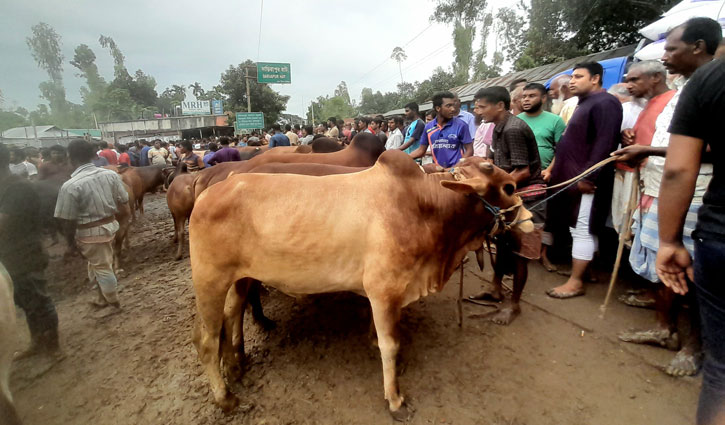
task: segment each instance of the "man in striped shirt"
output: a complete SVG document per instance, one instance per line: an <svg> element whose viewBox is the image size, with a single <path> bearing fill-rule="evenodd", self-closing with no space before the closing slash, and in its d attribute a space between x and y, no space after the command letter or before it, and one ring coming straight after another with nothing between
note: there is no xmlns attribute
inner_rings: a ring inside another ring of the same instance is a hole
<svg viewBox="0 0 725 425"><path fill-rule="evenodd" d="M88 261L88 274L90 281L98 283L99 293L98 301L93 304L99 307L112 306L121 309L117 294L117 280L113 270L113 254L112 241L120 226L114 217L118 213L130 214L128 207L128 195L120 177L116 172L95 166L90 162L94 155L94 147L83 139L71 141L68 147L68 151L71 163L76 168L70 179L64 183L59 192L55 212L55 217L76 223L76 241L80 252Z"/></svg>

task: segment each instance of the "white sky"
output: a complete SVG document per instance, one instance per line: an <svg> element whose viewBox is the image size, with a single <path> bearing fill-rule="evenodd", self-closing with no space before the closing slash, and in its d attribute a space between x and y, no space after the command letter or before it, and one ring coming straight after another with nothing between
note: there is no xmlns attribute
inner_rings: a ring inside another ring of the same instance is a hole
<svg viewBox="0 0 725 425"><path fill-rule="evenodd" d="M351 96L358 102L362 88L368 87L385 92L394 90L400 80L397 63L389 58L394 47L403 46L409 58L403 64L403 78L411 82L426 79L437 65L447 69L453 60L452 27L430 23L428 19L435 4L433 0L415 0L395 1L371 0L364 2L337 0L264 0L260 52L257 58L261 0L225 0L205 2L184 0L141 1L137 0L74 0L67 2L52 0L0 0L3 11L0 15L0 88L5 99L5 107L22 106L33 110L41 101L38 84L47 79L47 74L37 67L25 42L31 31L31 26L41 21L50 24L61 35L64 60L64 80L68 100L81 103L79 88L85 84L70 64L75 47L82 43L89 45L96 55L100 73L108 81L113 80L113 63L108 51L98 44L100 34L111 36L123 52L129 72L140 69L156 78L159 93L172 84L188 84L199 81L206 90L219 83L220 74L232 64L236 65L248 58L265 62L291 62L292 84L270 86L282 94L291 95L286 112L303 115L311 100L320 95L330 95L341 80L347 81ZM503 0L489 0L489 7L498 7L509 4Z"/></svg>

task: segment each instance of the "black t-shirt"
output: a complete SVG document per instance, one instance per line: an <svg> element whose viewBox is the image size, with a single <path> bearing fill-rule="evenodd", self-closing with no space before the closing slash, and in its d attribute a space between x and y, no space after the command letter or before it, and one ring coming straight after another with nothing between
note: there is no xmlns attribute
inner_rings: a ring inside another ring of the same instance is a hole
<svg viewBox="0 0 725 425"><path fill-rule="evenodd" d="M14 176L10 176L0 181L0 214L7 215L7 221L0 232L0 260L5 266L12 277L43 270L47 264L47 257L41 245L41 235L40 214L41 206L39 197L33 185L26 180Z"/></svg>
<svg viewBox="0 0 725 425"><path fill-rule="evenodd" d="M725 127L722 122L725 117L725 61L716 60L698 69L689 80L680 97L669 129L670 133L701 139L709 147L713 165L713 177L703 198L703 204L698 213L697 233L701 236L725 240Z"/></svg>

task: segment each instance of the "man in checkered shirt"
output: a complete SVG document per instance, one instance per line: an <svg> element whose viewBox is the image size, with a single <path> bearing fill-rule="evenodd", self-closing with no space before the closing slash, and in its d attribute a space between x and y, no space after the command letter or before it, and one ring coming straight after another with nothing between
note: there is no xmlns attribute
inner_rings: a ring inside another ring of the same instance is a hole
<svg viewBox="0 0 725 425"><path fill-rule="evenodd" d="M55 212L55 217L76 223L76 242L81 253L88 261L88 275L91 282L96 282L99 289L99 299L93 304L99 307L110 305L117 309L121 309L117 294L117 281L113 268L113 253L112 242L119 227L115 217L117 213L130 214L128 207L128 194L119 175L114 171L94 166L91 162L94 156L94 147L85 140L79 139L71 142L68 147L68 151L71 163L76 168L70 179L64 183L59 192Z"/></svg>

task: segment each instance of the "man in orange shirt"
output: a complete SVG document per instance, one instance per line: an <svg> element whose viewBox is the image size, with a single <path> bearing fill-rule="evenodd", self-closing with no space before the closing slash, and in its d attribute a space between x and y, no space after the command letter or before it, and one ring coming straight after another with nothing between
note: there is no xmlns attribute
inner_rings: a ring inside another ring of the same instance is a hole
<svg viewBox="0 0 725 425"><path fill-rule="evenodd" d="M668 89L666 68L661 62L653 60L633 64L626 75L627 88L633 97L647 99L648 103L642 111L633 127L622 129L622 148L633 145L650 146L655 129L655 121L676 91ZM626 219L623 220L623 213L626 211L634 177L634 169L623 162L618 162L616 167L614 192L611 211L614 228L619 233L623 231L627 233L629 229L622 229L622 226L626 226Z"/></svg>

